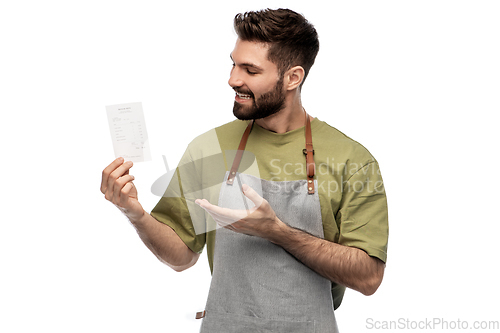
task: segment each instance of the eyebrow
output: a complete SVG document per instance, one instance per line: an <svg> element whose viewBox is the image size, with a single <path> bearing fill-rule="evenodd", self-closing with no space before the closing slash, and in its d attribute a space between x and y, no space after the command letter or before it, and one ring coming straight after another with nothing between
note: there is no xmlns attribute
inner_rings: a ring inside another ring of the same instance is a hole
<svg viewBox="0 0 500 333"><path fill-rule="evenodd" d="M252 63L242 63L237 65L240 66L250 67L260 71L263 71L264 69ZM231 53L230 56L230 57L234 64L234 61Z"/></svg>

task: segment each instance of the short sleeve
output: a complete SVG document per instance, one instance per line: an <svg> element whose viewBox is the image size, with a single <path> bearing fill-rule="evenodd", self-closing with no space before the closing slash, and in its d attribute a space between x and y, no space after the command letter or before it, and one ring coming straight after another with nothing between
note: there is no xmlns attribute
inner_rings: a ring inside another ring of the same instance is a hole
<svg viewBox="0 0 500 333"><path fill-rule="evenodd" d="M187 173L181 169L186 166L193 166L192 160L188 151L186 151L169 184L163 196L150 213L156 219L172 228L185 244L194 252L201 253L206 242L206 233L202 232L197 233L193 224L193 219L204 224L204 214L199 210L193 209L194 203L189 201L184 194L184 191L191 191L190 187L195 188L198 181L195 172L190 172L190 177L184 177L181 182L181 176Z"/></svg>
<svg viewBox="0 0 500 333"><path fill-rule="evenodd" d="M372 161L357 171L348 179L343 184L343 191L340 206L336 218L340 228L339 244L352 247L358 248L365 251L369 255L378 258L386 263L387 258L388 230L388 215L387 202L385 190L377 161Z"/></svg>

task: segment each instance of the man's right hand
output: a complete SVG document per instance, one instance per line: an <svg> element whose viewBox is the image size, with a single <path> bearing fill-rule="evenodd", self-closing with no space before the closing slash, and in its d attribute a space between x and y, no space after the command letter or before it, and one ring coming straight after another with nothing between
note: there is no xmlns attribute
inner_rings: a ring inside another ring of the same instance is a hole
<svg viewBox="0 0 500 333"><path fill-rule="evenodd" d="M123 158L119 157L104 169L102 173L101 192L105 195L105 199L111 202L121 210L132 222L137 221L145 214L142 206L138 200L137 190L133 183L134 177L128 173L133 164L131 161L124 162Z"/></svg>
<svg viewBox="0 0 500 333"><path fill-rule="evenodd" d="M124 158L118 158L103 170L102 175L101 191L105 196L105 198L119 208L130 220L144 243L158 259L172 268L177 271L182 271L194 265L199 258L199 254L192 251L181 239L172 228L165 224L158 221L149 214L145 212L137 197L137 190L132 182L135 178L128 173L133 164L131 161L124 162Z"/></svg>

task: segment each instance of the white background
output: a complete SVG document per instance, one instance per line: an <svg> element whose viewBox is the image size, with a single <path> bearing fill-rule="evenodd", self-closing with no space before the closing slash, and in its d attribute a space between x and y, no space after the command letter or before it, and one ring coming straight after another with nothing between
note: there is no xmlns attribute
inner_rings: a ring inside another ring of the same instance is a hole
<svg viewBox="0 0 500 333"><path fill-rule="evenodd" d="M304 14L320 33L321 50L303 90L303 104L310 113L364 144L379 161L385 181L390 211L389 257L384 282L375 295L367 297L349 290L336 316L342 332L371 332L368 322L396 321L401 318L416 322L438 318L449 321L499 320L498 234L499 230L498 117L500 102L500 4L496 1L330 1L267 1L235 2L163 1L3 1L0 7L1 180L0 279L0 332L197 332L200 322L192 319L195 312L203 309L211 277L204 254L194 268L178 274L163 265L146 249L125 217L103 197L99 190L102 169L114 159L104 105L142 101L152 149L153 162L137 163L132 170L143 206L149 211L159 199L150 192L150 185L165 172L162 155L175 166L189 141L205 131L232 120L233 93L227 84L231 62L229 56L236 41L231 22L236 13L254 9L288 7Z"/></svg>

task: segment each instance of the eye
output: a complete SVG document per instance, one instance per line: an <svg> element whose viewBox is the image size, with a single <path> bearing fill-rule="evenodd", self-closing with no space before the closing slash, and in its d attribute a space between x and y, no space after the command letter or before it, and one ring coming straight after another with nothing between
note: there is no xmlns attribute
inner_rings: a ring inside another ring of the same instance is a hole
<svg viewBox="0 0 500 333"><path fill-rule="evenodd" d="M248 69L246 70L248 74L253 75L259 74L257 72L253 72Z"/></svg>

